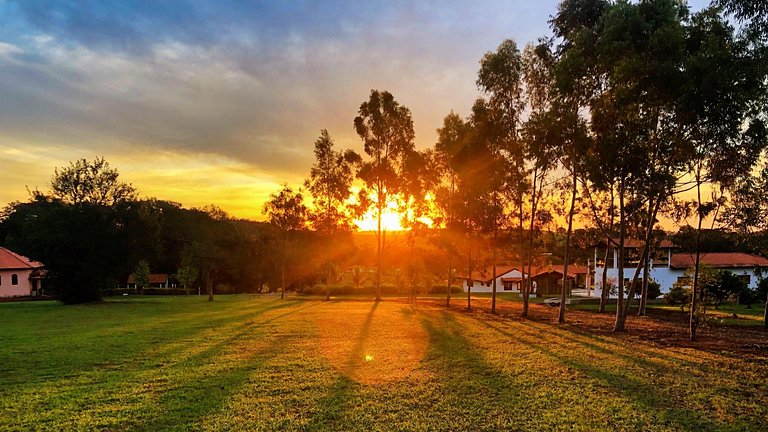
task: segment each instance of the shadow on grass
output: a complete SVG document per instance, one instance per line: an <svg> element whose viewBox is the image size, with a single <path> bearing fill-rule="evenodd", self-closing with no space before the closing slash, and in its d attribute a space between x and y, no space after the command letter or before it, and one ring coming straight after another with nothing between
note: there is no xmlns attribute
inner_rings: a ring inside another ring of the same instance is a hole
<svg viewBox="0 0 768 432"><path fill-rule="evenodd" d="M363 357L366 338L369 334L372 321L380 302L374 302L363 323L357 335L354 348L343 369L344 371L332 386L327 395L318 401L319 412L313 415L306 427L307 430L330 430L337 429L339 423L343 420L348 403L356 387L360 385L346 375L354 371L356 363Z"/></svg>
<svg viewBox="0 0 768 432"><path fill-rule="evenodd" d="M610 389L635 404L639 410L652 414L655 422L672 426L682 430L719 430L727 426L733 426L714 421L684 407L675 407L675 400L673 395L663 390L655 383L642 381L628 373L623 373L611 371L605 366L591 364L584 360L591 358L591 353L582 350L566 354L551 348L552 344L547 344L540 341L552 338L540 331L533 331L529 328L524 329L535 335L536 340L530 334L514 333L502 328L497 324L475 317L471 317L482 325L539 352L553 360L561 364L577 371L595 380L605 387ZM592 345L577 341L581 345L587 350L607 352L603 349L598 350ZM665 373L669 371L651 363L645 363L646 366L655 368L657 373ZM652 426L645 424L625 426L646 429ZM640 361L636 358L623 357L629 361ZM611 351L607 354L616 354Z"/></svg>
<svg viewBox="0 0 768 432"><path fill-rule="evenodd" d="M121 407L117 414L129 418L119 428L132 427L154 430L189 420L193 422L220 406L258 367L285 343L284 338L275 339L274 334L264 335L263 330L276 321L315 305L284 301L270 301L242 313L226 315L207 323L209 327L197 328L197 332L189 334L182 333L189 328L177 329L175 333L184 334L185 340L170 340L168 345L159 350L149 349L139 354L132 353L131 359L110 359L125 368L121 370L106 370L103 364L95 365L89 370L64 375L46 382L44 386L57 388L54 392L42 392L35 397L35 402L57 410L65 403L69 409L83 413L101 410L105 399L118 403ZM246 338L248 334L268 339L275 344L253 350L247 349L252 338ZM223 355L232 352L243 351L242 359L219 365ZM285 313L262 320L257 319L270 312L295 306L299 307ZM195 315L194 319L206 318Z"/></svg>

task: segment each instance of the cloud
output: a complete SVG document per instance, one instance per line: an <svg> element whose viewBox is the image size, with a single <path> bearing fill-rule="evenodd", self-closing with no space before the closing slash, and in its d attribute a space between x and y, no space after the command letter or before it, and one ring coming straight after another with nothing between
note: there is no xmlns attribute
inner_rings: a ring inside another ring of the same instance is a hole
<svg viewBox="0 0 768 432"><path fill-rule="evenodd" d="M276 178L299 182L311 167L312 145L321 128L327 128L340 147L362 148L354 132L351 122L372 88L388 90L413 112L418 147L432 146L443 117L452 110L466 114L478 93L474 85L479 58L506 38L515 38L520 46L548 32L547 19L556 9L556 0L523 3L496 0L478 3L459 1L284 2L194 1L113 1L51 2L27 0L0 2L4 25L0 30L0 130L0 146L52 149L45 162L59 166L74 158L101 155L136 162L135 168L150 167L157 155L164 154L222 165L220 169L247 169L259 175L254 182ZM154 191L164 199L158 186L169 181L146 174L137 187ZM12 187L18 187L24 173L14 173ZM25 184L41 184L33 176L30 172ZM182 193L177 188L168 192L170 200ZM237 193L231 189L222 189L220 196ZM216 191L205 189L208 196L217 196ZM2 184L10 177L0 172Z"/></svg>

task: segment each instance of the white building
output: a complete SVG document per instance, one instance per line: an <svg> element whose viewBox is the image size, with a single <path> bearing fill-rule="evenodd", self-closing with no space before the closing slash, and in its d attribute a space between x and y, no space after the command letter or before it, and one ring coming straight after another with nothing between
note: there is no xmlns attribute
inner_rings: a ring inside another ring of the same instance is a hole
<svg viewBox="0 0 768 432"><path fill-rule="evenodd" d="M695 266L695 253L688 253L674 252L675 245L668 241L662 241L657 248L650 261L649 272L649 278L659 283L662 293L668 292L672 287L674 283L685 278L686 270ZM758 281L757 268L768 268L768 259L759 256L738 252L702 252L700 256L700 264L707 266L730 271L744 279L750 288L756 288ZM603 271L607 266L607 277L609 285L616 286L618 279L618 249L612 246L608 250L608 259L604 260L605 249L599 250L595 248L594 271L594 296L601 296ZM624 277L626 283L632 280L637 267L642 249L642 243L635 239L625 239ZM643 274L641 269L638 280L642 280Z"/></svg>
<svg viewBox="0 0 768 432"><path fill-rule="evenodd" d="M473 271L470 277L463 275L456 276L462 280L462 288L465 293L471 287L471 292L480 293L489 293L493 291L493 267L491 266L479 270ZM496 265L496 272L497 292L519 292L523 274L518 268L520 266Z"/></svg>
<svg viewBox="0 0 768 432"><path fill-rule="evenodd" d="M551 295L555 292L560 292L563 271L563 265L536 265L531 268L533 294ZM525 273L520 271L518 265L496 265L496 274L497 292L510 292L519 293ZM491 266L472 272L471 278L462 274L457 277L462 280L462 288L465 293L470 288L472 293L489 293L493 291L493 267ZM585 266L569 265L568 277L571 289L584 287L588 280L589 269Z"/></svg>

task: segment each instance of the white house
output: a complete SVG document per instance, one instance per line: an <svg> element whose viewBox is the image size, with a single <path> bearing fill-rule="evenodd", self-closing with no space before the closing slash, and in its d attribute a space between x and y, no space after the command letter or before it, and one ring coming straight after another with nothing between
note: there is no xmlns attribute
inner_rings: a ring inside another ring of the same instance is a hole
<svg viewBox="0 0 768 432"><path fill-rule="evenodd" d="M536 265L531 268L531 275L533 287L532 295L551 295L555 292L560 293L563 270L563 265ZM520 271L518 265L496 265L496 274L497 292L510 292L519 293L525 273ZM472 272L471 278L464 275L457 276L462 280L462 288L465 293L471 286L471 292L480 293L489 293L493 291L493 267L491 266ZM568 277L571 289L582 287L588 282L589 269L585 266L569 265Z"/></svg>
<svg viewBox="0 0 768 432"><path fill-rule="evenodd" d="M675 245L668 241L662 241L650 261L649 278L659 283L662 293L668 292L676 281L684 279L686 270L695 266L695 253L688 253L674 252ZM730 271L744 279L750 288L756 287L758 282L757 268L768 268L768 259L759 256L738 252L706 252L699 255L701 264L711 267ZM615 286L618 279L618 250L612 246L608 250L608 260L604 260L604 248L600 251L595 248L594 271L594 296L600 296L602 287L602 278L603 270L607 268L608 284ZM633 278L642 250L642 243L635 239L625 239L624 277L626 283ZM639 278L643 279L641 270Z"/></svg>
<svg viewBox="0 0 768 432"><path fill-rule="evenodd" d="M42 281L44 274L43 265L40 263L17 254L5 248L0 247L0 297L10 297L33 296L42 294Z"/></svg>
<svg viewBox="0 0 768 432"><path fill-rule="evenodd" d="M482 293L484 292L489 293L493 291L493 265L482 269L473 271L469 277L466 275L458 275L457 277L462 280L462 288L465 293L471 287L471 292ZM520 266L496 265L496 274L497 292L519 292L523 274L518 268Z"/></svg>

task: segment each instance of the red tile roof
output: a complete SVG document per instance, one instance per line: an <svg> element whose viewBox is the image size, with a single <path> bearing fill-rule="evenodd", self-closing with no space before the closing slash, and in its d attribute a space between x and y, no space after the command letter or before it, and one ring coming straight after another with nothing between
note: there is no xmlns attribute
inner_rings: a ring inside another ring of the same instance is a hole
<svg viewBox="0 0 768 432"><path fill-rule="evenodd" d="M532 270L533 277L553 272L563 275L563 265L547 265L549 266L534 267ZM576 277L577 275L584 274L584 275L588 274L589 270L587 266L576 265L574 264L569 264L568 269L568 277Z"/></svg>
<svg viewBox="0 0 768 432"><path fill-rule="evenodd" d="M43 267L43 264L29 259L0 246L0 270L32 269Z"/></svg>
<svg viewBox="0 0 768 432"><path fill-rule="evenodd" d="M152 284L158 284L167 283L168 281L168 274L150 274L149 283ZM131 284L135 283L135 279L133 274L131 274L128 278L127 283Z"/></svg>
<svg viewBox="0 0 768 432"><path fill-rule="evenodd" d="M493 266L489 266L479 270L472 271L471 279L475 281L485 282L489 282L493 280ZM496 265L496 277L499 277L519 268L518 266L502 265ZM460 274L455 277L461 279L468 279L466 274Z"/></svg>
<svg viewBox="0 0 768 432"><path fill-rule="evenodd" d="M483 282L489 282L493 280L493 267L490 266L480 270L472 272L472 280ZM531 269L531 273L536 276L554 271L562 274L563 270L563 265L548 265L540 266L534 265ZM568 271L569 277L574 277L579 274L587 274L589 270L587 266L570 264ZM502 276L515 270L519 270L520 266L500 265L496 265L496 273L497 277ZM502 281L520 281L521 277L502 277ZM458 279L467 279L466 275L458 275ZM528 270L527 267L523 270ZM525 271L520 272L525 274Z"/></svg>
<svg viewBox="0 0 768 432"><path fill-rule="evenodd" d="M624 246L627 248L641 248L644 242L640 239L628 237L624 239ZM677 246L669 240L662 240L658 243L660 248L674 248ZM611 246L614 246L619 243L619 238L617 237L612 238ZM605 245L605 240L603 240L602 245Z"/></svg>
<svg viewBox="0 0 768 432"><path fill-rule="evenodd" d="M713 267L720 268L745 268L768 267L768 259L760 256L737 252L709 252L700 254L700 263ZM671 255L670 267L680 269L692 268L695 264L695 253L676 253Z"/></svg>

